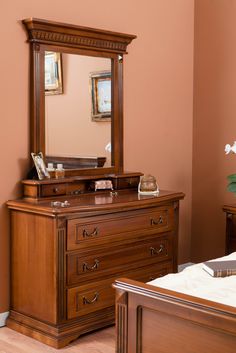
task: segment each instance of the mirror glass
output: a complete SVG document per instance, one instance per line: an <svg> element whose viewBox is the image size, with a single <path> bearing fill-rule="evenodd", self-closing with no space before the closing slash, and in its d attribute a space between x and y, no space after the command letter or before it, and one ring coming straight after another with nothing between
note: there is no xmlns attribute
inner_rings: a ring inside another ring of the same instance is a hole
<svg viewBox="0 0 236 353"><path fill-rule="evenodd" d="M104 167L110 167L112 150L111 140L112 108L112 81L111 72L112 64L110 58L51 52L45 51L45 155L52 161L53 157L76 158L101 158L104 162Z"/></svg>

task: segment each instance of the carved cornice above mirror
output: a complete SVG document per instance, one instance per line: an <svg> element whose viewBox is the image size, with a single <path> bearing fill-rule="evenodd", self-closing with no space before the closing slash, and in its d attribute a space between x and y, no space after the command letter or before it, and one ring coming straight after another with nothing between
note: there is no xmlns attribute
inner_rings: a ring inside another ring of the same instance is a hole
<svg viewBox="0 0 236 353"><path fill-rule="evenodd" d="M31 107L31 152L37 153L42 152L47 162L55 163L58 159L66 166L66 176L86 175L119 174L123 172L123 54L127 54L127 46L137 36L109 31L31 18L22 21L27 30L31 51L31 85L30 89ZM95 163L99 160L104 160L104 166ZM69 162L73 159L73 169ZM87 165L91 160L91 166Z"/></svg>
<svg viewBox="0 0 236 353"><path fill-rule="evenodd" d="M68 46L75 48L91 49L95 49L99 51L103 51L117 53L127 53L126 51L127 45L137 36L133 35L125 34L97 29L86 27L78 26L32 18L23 20L23 22L27 29L29 34L29 41L38 43Z"/></svg>

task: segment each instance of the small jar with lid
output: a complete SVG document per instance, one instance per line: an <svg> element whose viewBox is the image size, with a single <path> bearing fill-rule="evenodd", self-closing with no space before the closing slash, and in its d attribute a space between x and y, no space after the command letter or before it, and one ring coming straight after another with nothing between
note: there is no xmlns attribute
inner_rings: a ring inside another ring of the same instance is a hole
<svg viewBox="0 0 236 353"><path fill-rule="evenodd" d="M159 192L159 187L158 185L155 177L149 174L147 174L142 177L139 184L138 191L139 193L144 195L153 194L158 194Z"/></svg>
<svg viewBox="0 0 236 353"><path fill-rule="evenodd" d="M57 164L57 167L55 171L55 175L56 179L63 178L65 177L65 169L63 168L63 164Z"/></svg>

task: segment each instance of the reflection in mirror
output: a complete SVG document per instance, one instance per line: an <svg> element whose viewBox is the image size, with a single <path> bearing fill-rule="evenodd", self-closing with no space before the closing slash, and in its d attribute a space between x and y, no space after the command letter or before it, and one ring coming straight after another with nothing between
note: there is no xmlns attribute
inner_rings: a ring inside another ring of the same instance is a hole
<svg viewBox="0 0 236 353"><path fill-rule="evenodd" d="M50 52L50 65L48 65L48 52L45 52L45 89L50 83L50 77L53 78L54 86L57 82L62 85L62 89L53 93L45 95L45 155L50 157L50 161L52 156L56 157L85 158L91 158L95 157L101 159L105 157L105 162L104 167L110 167L112 150L111 141L112 107L111 96L111 59L100 57L66 54L54 55ZM95 102L101 111L96 111L98 119L94 119ZM99 78L96 85L91 82L94 77ZM52 63L52 57L56 58L57 62Z"/></svg>

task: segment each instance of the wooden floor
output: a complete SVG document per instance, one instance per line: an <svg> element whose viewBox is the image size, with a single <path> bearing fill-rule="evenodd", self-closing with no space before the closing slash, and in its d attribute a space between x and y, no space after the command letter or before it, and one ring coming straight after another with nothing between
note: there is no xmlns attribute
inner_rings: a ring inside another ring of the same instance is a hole
<svg viewBox="0 0 236 353"><path fill-rule="evenodd" d="M0 353L50 353L54 352L61 353L115 353L115 330L114 326L101 330L97 331L93 333L82 336L77 340L72 343L66 347L58 350L41 343L35 340L10 329L6 327L0 328Z"/></svg>

